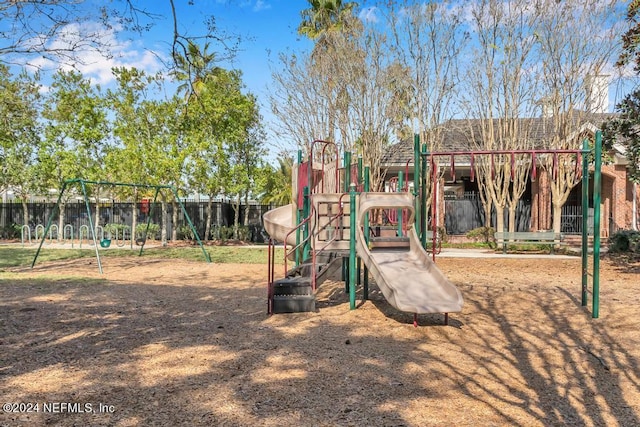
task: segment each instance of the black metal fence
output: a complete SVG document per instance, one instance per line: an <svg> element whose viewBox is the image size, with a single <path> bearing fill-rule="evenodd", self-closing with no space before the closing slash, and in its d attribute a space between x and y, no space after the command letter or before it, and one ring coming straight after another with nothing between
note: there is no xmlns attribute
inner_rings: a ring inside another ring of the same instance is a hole
<svg viewBox="0 0 640 427"><path fill-rule="evenodd" d="M484 210L478 194L474 192L468 192L460 197L447 196L445 203L445 227L448 235L461 235L484 225ZM268 238L263 226L262 219L263 214L275 206L250 204L240 206L240 224L244 221L245 210L248 209L248 225L242 229L244 240L257 243L264 243ZM18 202L0 203L0 237L20 237L20 231L23 225L23 204ZM229 237L229 229L233 226L235 213L231 203L217 201L212 203L212 224L209 239ZM100 218L98 225L103 226L109 224L132 226L132 202L110 202L99 204ZM34 233L37 226L45 226L55 207L54 202L30 202L27 204L30 232ZM77 234L81 227L89 225L87 210L84 201L72 201L65 204L65 225L70 224ZM565 205L562 210L561 232L565 234L582 234L582 206ZM207 202L184 201L184 207L200 237L204 239L207 214ZM162 224L162 212L159 202L154 209L146 202L137 202L136 207L138 225L146 223L148 215L152 215L151 224ZM516 231L529 231L531 218L531 203L527 200L521 200L516 211ZM179 210L177 227L179 232L179 238L183 238L187 233L188 222L177 204ZM172 204L167 204L167 235L171 236L174 226L172 222L173 208ZM589 208L589 235L593 230L593 209ZM90 203L91 219L95 220L95 204ZM494 209L491 223L495 228L496 218ZM505 211L505 226L508 226L508 213Z"/></svg>
<svg viewBox="0 0 640 427"><path fill-rule="evenodd" d="M462 196L456 197L448 196L445 201L445 225L448 235L459 235L464 234L473 229L484 225L485 213L478 193L468 192ZM582 206L569 204L562 207L561 219L561 233L568 235L582 235ZM531 201L523 199L519 201L516 213L516 231L529 231L531 220ZM594 223L593 219L594 211L592 207L588 209L588 234L592 236ZM613 219L609 217L609 233L612 234L616 231ZM495 228L496 220L495 208L492 213L491 225ZM509 225L508 212L505 212L505 228Z"/></svg>
<svg viewBox="0 0 640 427"><path fill-rule="evenodd" d="M242 228L243 239L256 243L264 243L268 237L263 227L262 214L275 207L270 205L249 204L240 206L239 221L242 225L248 208L248 219L247 226ZM99 220L97 225L104 227L110 224L132 227L134 209L131 202L108 202L99 204ZM23 205L19 202L0 203L0 237L19 237L24 223ZM231 203L217 201L212 203L212 222L209 239L220 238L223 233L229 238L229 230L234 224L235 212ZM55 202L29 202L27 206L28 214L28 225L32 234L36 232L36 227L46 225L55 210ZM72 226L77 236L82 226L88 226L89 222L86 205L82 200L64 203L64 223ZM185 201L183 204L188 215L201 238L205 235L208 202ZM159 202L155 206L144 201L136 203L137 224L145 224L151 214L151 223L160 225L162 221L162 210ZM179 230L179 239L188 234L188 222L179 205L176 205L178 212L178 224L172 224L173 205L166 204L167 222L167 234L169 238L175 226ZM89 203L91 220L95 221L95 203ZM57 224L58 214L53 221Z"/></svg>
<svg viewBox="0 0 640 427"><path fill-rule="evenodd" d="M448 235L462 235L473 229L484 226L485 222L485 212L479 194L475 192L466 192L461 196L456 197L448 195L445 199L445 226ZM531 202L528 200L521 199L517 205L515 220L516 222L515 231L527 231L530 229L531 217ZM491 224L495 229L496 223L496 212L494 207L492 213ZM509 226L508 210L504 211L504 220L505 228Z"/></svg>

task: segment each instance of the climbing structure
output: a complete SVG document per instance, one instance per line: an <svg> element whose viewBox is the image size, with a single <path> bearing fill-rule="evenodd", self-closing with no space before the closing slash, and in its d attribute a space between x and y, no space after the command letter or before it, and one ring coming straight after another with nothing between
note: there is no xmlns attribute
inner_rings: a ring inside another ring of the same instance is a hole
<svg viewBox="0 0 640 427"><path fill-rule="evenodd" d="M370 193L368 186L369 168L362 168L362 159L352 163L350 153L345 153L343 165L339 166L339 154L336 145L325 141L314 141L310 147L308 161L302 162L300 153L298 165L293 174L294 203L264 214L265 227L271 238L284 243L284 272L281 278L276 279L274 259L275 253L271 244L268 278L268 313L315 311L315 290L328 277L339 274L349 293L351 309L355 308L355 288L363 282L363 298L368 299L368 277L372 277L390 304L399 310L416 314L456 312L462 310L463 300L457 288L449 282L435 265L421 243L414 226L415 208L414 195L405 191L391 193ZM375 214L376 218L386 218L385 224L370 224L370 217Z"/></svg>

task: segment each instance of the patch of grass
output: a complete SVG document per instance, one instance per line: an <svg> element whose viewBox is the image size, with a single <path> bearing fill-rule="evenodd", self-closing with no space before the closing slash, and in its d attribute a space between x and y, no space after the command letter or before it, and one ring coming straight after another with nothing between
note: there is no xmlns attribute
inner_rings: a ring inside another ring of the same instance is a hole
<svg viewBox="0 0 640 427"><path fill-rule="evenodd" d="M442 246L444 248L469 249L495 249L487 243L481 242L460 242L458 243L443 243Z"/></svg>
<svg viewBox="0 0 640 427"><path fill-rule="evenodd" d="M0 269L11 267L24 266L30 266L38 249L36 248L26 248L11 246L4 246L0 248ZM41 262L59 260L77 259L89 256L95 256L95 252L91 250L79 249L45 249L43 248L39 254L37 262Z"/></svg>
<svg viewBox="0 0 640 427"><path fill-rule="evenodd" d="M213 263L229 263L266 264L268 257L267 247L261 248L250 248L227 246L216 247L210 246L204 248L209 254ZM0 270L11 267L30 266L38 248L24 248L17 246L0 246ZM143 250L142 257L148 257L166 259L180 259L200 261L205 261L204 255L199 247L168 247L166 248L151 248ZM55 249L43 247L39 255L36 263L49 261L64 260L95 257L95 249ZM129 257L138 256L139 250L116 249L100 250L100 257ZM276 264L283 264L283 252L282 248L276 248L275 260Z"/></svg>

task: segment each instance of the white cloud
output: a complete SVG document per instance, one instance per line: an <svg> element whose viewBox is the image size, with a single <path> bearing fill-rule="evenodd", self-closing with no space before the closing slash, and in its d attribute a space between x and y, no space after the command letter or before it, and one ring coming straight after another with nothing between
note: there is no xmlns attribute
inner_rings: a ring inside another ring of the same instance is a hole
<svg viewBox="0 0 640 427"><path fill-rule="evenodd" d="M371 23L377 23L379 20L377 14L378 10L377 7L366 7L361 10L359 14L359 18L364 22Z"/></svg>
<svg viewBox="0 0 640 427"><path fill-rule="evenodd" d="M115 67L135 67L149 73L155 73L162 69L162 64L156 53L144 47L141 41L124 41L118 38L119 34L115 28L109 29L97 23L88 22L79 24L69 24L59 33L58 37L48 42L46 47L53 51L58 50L72 52L67 55L56 55L40 56L33 58L23 58L22 62L26 64L29 68L49 71L59 69L68 70L75 69L82 73L84 77L90 79L94 84L107 85L114 80L111 69ZM99 40L99 44L89 42L92 40Z"/></svg>
<svg viewBox="0 0 640 427"><path fill-rule="evenodd" d="M263 10L270 9L271 7L271 5L266 2L262 0L257 0L254 6L253 5L253 10L254 12L258 12Z"/></svg>

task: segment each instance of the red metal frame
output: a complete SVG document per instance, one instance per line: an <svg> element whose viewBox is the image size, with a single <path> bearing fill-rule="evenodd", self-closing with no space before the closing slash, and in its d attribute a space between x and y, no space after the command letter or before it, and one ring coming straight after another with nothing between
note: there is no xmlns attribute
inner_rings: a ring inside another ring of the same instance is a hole
<svg viewBox="0 0 640 427"><path fill-rule="evenodd" d="M274 281L275 259L275 246L271 237L268 241L268 297L268 303L267 314L273 314L273 294L274 292L273 287Z"/></svg>
<svg viewBox="0 0 640 427"><path fill-rule="evenodd" d="M336 165L335 172L336 184L335 182L336 189L335 193L338 193L339 183L339 151L337 145L333 142L318 139L311 142L310 148L309 159L309 166L310 174L314 173L313 172L314 150L316 144L324 144L321 153L321 158L324 159L325 152L328 146L333 146L335 150L335 161ZM325 166L326 164L323 160L321 171L322 175L321 179L322 185L320 193L324 193L324 182ZM309 185L310 189L309 194L313 194L313 189L315 186L311 181Z"/></svg>
<svg viewBox="0 0 640 427"><path fill-rule="evenodd" d="M312 281L312 289L315 290L316 288L316 259L317 255L323 251L333 242L337 240L337 231L330 240L328 240L320 249L312 251L312 268L313 272ZM349 196L349 193L342 193L338 201L340 208L337 214L330 218L329 222L321 228L320 227L317 231L318 234L323 230L327 228L333 221L339 218L344 216L344 205L342 199L345 196Z"/></svg>

